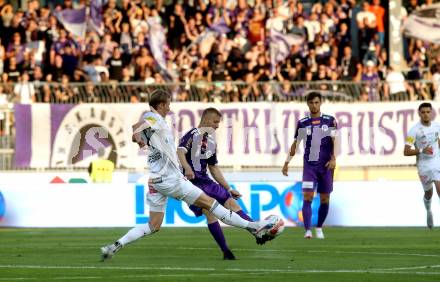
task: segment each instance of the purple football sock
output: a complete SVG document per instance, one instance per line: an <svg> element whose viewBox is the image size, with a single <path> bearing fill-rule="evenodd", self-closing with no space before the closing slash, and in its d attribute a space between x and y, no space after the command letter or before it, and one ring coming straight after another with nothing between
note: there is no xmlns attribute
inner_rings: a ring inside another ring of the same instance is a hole
<svg viewBox="0 0 440 282"><path fill-rule="evenodd" d="M321 203L318 212L318 220L317 227L321 228L327 216L329 209L329 203Z"/></svg>
<svg viewBox="0 0 440 282"><path fill-rule="evenodd" d="M309 201L303 200L303 204L302 211L304 226L305 229L308 230L310 229L312 213L311 206L311 201Z"/></svg>
<svg viewBox="0 0 440 282"><path fill-rule="evenodd" d="M247 214L242 211L244 210L238 210L240 211L236 212L240 217L248 221L253 222L254 222Z"/></svg>
<svg viewBox="0 0 440 282"><path fill-rule="evenodd" d="M218 221L213 223L208 224L208 228L211 234L217 243L220 248L221 248L222 252L228 251L229 249L226 243L226 241L222 230L220 225Z"/></svg>

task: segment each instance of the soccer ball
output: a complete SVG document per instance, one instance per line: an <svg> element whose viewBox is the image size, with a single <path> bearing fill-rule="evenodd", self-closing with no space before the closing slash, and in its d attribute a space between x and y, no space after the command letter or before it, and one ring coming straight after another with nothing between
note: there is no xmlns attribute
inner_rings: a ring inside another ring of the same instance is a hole
<svg viewBox="0 0 440 282"><path fill-rule="evenodd" d="M285 226L284 227L284 222L281 217L280 217L276 215L271 215L267 217L264 219L274 223L274 226L270 229L268 229L265 235L266 235L269 237L274 238L280 235L283 231Z"/></svg>

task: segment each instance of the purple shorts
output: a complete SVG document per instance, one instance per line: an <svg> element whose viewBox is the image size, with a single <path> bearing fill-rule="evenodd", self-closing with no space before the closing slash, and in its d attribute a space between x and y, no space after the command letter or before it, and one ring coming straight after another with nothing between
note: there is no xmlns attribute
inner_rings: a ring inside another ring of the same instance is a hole
<svg viewBox="0 0 440 282"><path fill-rule="evenodd" d="M317 190L318 193L330 194L333 189L333 176L334 170L330 170L323 166L313 166L304 164L303 172L302 187L303 192L313 191Z"/></svg>
<svg viewBox="0 0 440 282"><path fill-rule="evenodd" d="M195 179L191 180L192 183L199 188L206 194L211 197L215 199L222 205L226 204L225 203L231 196L222 186L212 180L208 178L204 178L206 179ZM188 206L194 213L197 217L203 215L202 209L193 205Z"/></svg>

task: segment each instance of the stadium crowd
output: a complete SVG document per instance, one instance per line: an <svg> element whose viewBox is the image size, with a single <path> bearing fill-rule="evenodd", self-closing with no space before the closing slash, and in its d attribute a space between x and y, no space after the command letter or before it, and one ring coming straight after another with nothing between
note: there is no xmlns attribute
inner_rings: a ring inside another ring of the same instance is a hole
<svg viewBox="0 0 440 282"><path fill-rule="evenodd" d="M113 101L140 102L145 88L119 83L136 81L148 86L170 82L180 82L185 85L172 90L175 100L230 101L273 100L302 95L304 88L296 89L294 82L303 81L320 90L346 91L330 81L361 82L363 86L351 95L363 102L402 96L411 99L430 99L439 95L440 55L431 58L429 50L436 50L440 47L418 40L411 40L408 49L407 63L410 70L405 76L388 65L385 43L386 34L385 11L379 0L365 1L357 5L355 0L332 0L313 3L294 0L240 0L236 1L216 0L184 0L165 5L159 0L151 6L140 0L108 0L102 9L103 32L88 30L84 37L75 36L64 28L54 12L86 5L86 1L65 0L63 5L42 7L38 0L29 0L23 9L15 9L5 0L0 0L0 104L5 101L34 102L94 102ZM284 60L274 60L270 41L273 32L304 37L303 43L291 45ZM166 34L166 44L161 47L166 59L165 65L159 64L151 49L151 20L159 20ZM435 83L428 90L422 85L404 80L434 78ZM403 16L421 6L416 0L411 0L409 6L402 12ZM279 81L277 90L270 89L266 81ZM223 31L211 32L218 23L224 23ZM226 81L230 84L212 84L217 81ZM86 83L76 87L74 82ZM106 86L96 86L103 82Z"/></svg>

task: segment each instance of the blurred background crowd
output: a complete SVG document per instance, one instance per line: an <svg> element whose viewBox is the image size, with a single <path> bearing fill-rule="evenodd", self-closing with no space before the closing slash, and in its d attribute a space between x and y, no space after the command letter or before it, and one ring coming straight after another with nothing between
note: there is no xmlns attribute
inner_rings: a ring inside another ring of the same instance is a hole
<svg viewBox="0 0 440 282"><path fill-rule="evenodd" d="M91 2L66 0L59 4L55 1L48 1L43 5L37 0L24 1L25 6L17 7L5 0L0 0L0 102L103 102L104 98L116 102L139 102L149 87L174 83L173 96L176 101L198 100L207 101L240 101L279 100L304 94L304 87L296 87L295 83L310 82L307 87L344 94L351 82L361 82L363 86L350 96L362 101L389 99L433 99L439 91L440 75L440 58L439 45L412 39L404 39L404 53L407 69L403 72L389 65L387 47L388 31L386 2L378 0L358 2L354 0L304 1L290 0L199 0L163 1L115 0L101 1L97 11L101 24L97 29L86 29L82 35L71 32L60 15L67 10L89 7ZM432 0L410 0L402 7L401 18L403 22L409 13L433 2ZM422 79L433 81L426 90L425 84L412 81ZM279 44L286 44L289 50L282 50ZM130 82L142 82L142 89ZM277 82L277 90L270 86L273 81Z"/></svg>

